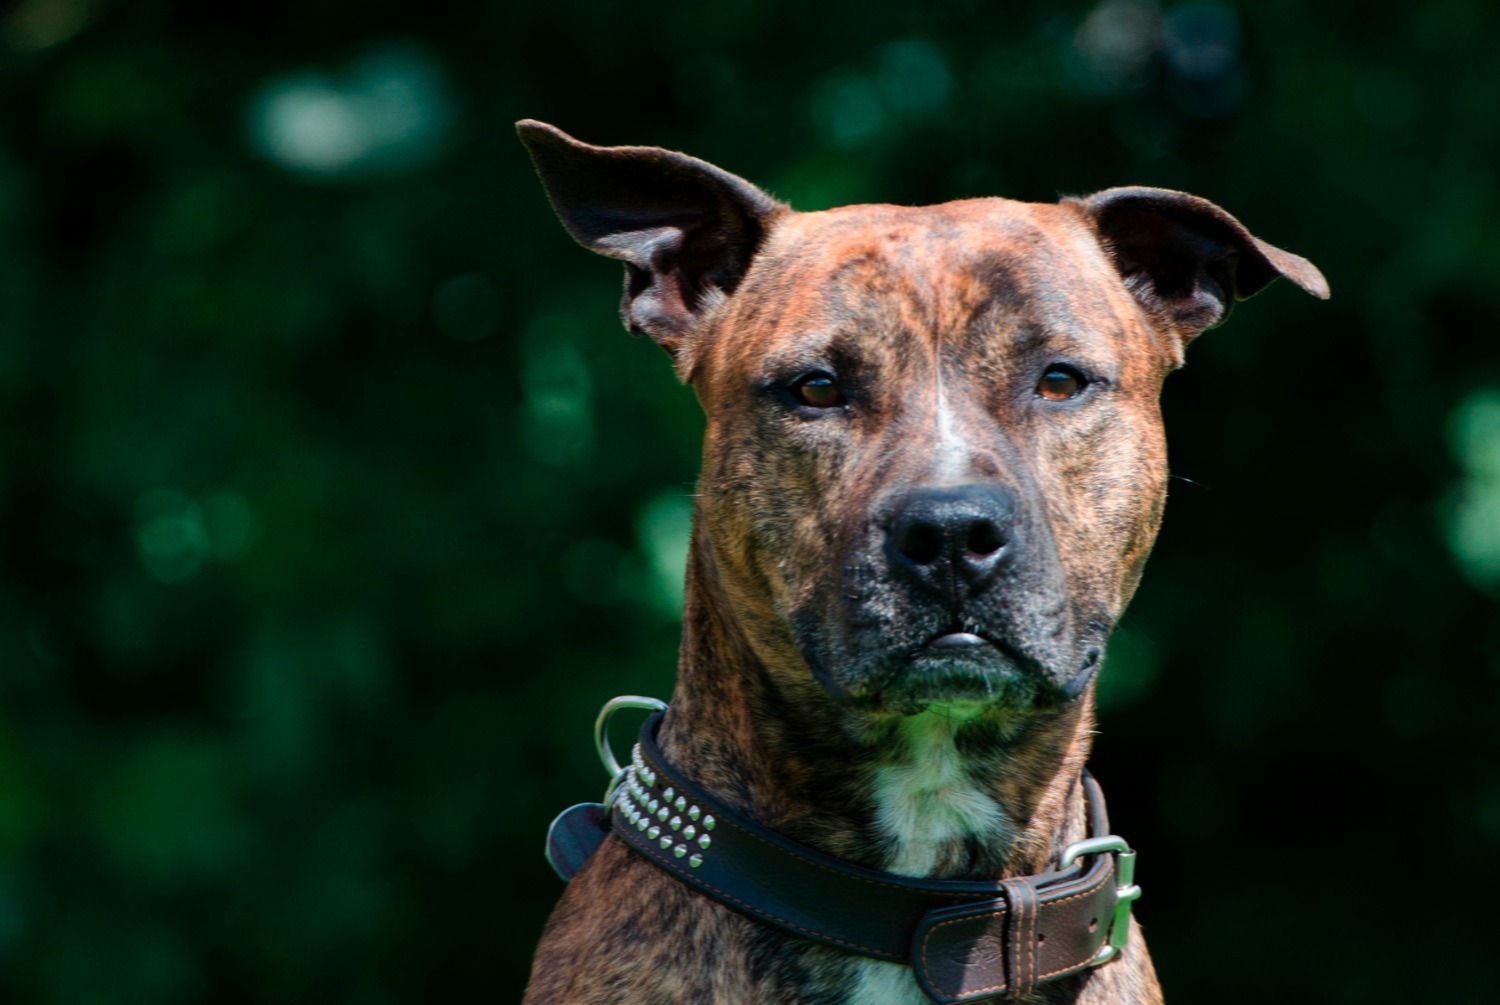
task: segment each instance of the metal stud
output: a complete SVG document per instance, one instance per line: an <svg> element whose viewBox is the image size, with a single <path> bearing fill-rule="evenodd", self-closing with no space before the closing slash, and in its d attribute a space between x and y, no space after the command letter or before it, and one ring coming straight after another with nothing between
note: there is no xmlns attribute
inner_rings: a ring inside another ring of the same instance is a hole
<svg viewBox="0 0 1500 1005"><path fill-rule="evenodd" d="M703 864L703 856L698 854L694 854L688 860L690 867L695 869L699 867Z"/></svg>
<svg viewBox="0 0 1500 1005"><path fill-rule="evenodd" d="M697 828L690 824L682 830L683 837L688 840L693 839L697 833Z"/></svg>
<svg viewBox="0 0 1500 1005"><path fill-rule="evenodd" d="M652 799L648 804L648 812L654 813L659 809L660 805L658 800Z"/></svg>
<svg viewBox="0 0 1500 1005"><path fill-rule="evenodd" d="M715 818L710 814L703 819L703 825L706 830L714 830L716 823Z"/></svg>
<svg viewBox="0 0 1500 1005"><path fill-rule="evenodd" d="M683 796L678 796L675 801L674 806L680 811L685 810L687 806L687 801Z"/></svg>
<svg viewBox="0 0 1500 1005"><path fill-rule="evenodd" d="M680 829L682 824L681 816L673 816L669 822L671 829L675 831Z"/></svg>
<svg viewBox="0 0 1500 1005"><path fill-rule="evenodd" d="M638 829L642 831L646 830L649 821L643 816L636 819L635 823Z"/></svg>
<svg viewBox="0 0 1500 1005"><path fill-rule="evenodd" d="M685 856L687 852L686 846L682 844L677 844L673 849L673 856L680 859Z"/></svg>
<svg viewBox="0 0 1500 1005"><path fill-rule="evenodd" d="M670 836L665 836L660 839L660 847L664 850L668 848L674 843Z"/></svg>
<svg viewBox="0 0 1500 1005"><path fill-rule="evenodd" d="M651 826L647 832L647 834L650 839L655 840L659 837L661 832L660 828L656 826Z"/></svg>
<svg viewBox="0 0 1500 1005"><path fill-rule="evenodd" d="M711 839L708 834L704 834L698 838L698 844L702 849L707 850L711 845Z"/></svg>
<svg viewBox="0 0 1500 1005"><path fill-rule="evenodd" d="M662 806L657 812L656 815L659 820L666 821L671 813L670 808L666 806Z"/></svg>
<svg viewBox="0 0 1500 1005"><path fill-rule="evenodd" d="M700 808L696 805L692 805L687 811L690 818L695 821L699 819L701 814Z"/></svg>

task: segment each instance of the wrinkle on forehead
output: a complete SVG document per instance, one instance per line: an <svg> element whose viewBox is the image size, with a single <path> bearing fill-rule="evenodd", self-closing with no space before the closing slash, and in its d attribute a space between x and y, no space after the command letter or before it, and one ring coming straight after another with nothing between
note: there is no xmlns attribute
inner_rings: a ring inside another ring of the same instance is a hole
<svg viewBox="0 0 1500 1005"><path fill-rule="evenodd" d="M730 333L752 333L754 346L733 347L763 353L783 340L802 338L810 331L832 331L865 325L899 326L905 336L970 350L969 339L994 334L998 321L1013 331L1086 332L1100 327L1081 322L1088 317L1117 319L1121 305L1110 302L1112 271L1093 237L1066 207L983 199L916 208L874 205L792 216L779 226L739 290L722 329ZM1099 275L1097 284L1071 281L1082 272Z"/></svg>

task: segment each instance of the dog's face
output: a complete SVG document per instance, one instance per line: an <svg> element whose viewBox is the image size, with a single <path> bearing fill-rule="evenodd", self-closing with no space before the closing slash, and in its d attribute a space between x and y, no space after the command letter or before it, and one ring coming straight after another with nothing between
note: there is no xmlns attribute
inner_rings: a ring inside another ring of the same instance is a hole
<svg viewBox="0 0 1500 1005"><path fill-rule="evenodd" d="M697 391L709 417L697 534L722 600L749 629L769 671L803 690L814 677L831 699L856 709L904 713L939 705L965 715L996 707L1017 714L1056 708L1085 691L1154 540L1165 496L1166 461L1157 396L1189 340L1279 274L1324 297L1327 286L1311 263L1258 241L1222 209L1196 197L1153 189L1116 189L1050 206L984 198L932 207L855 206L823 213L796 214L747 183L698 160L652 148L589 147L541 124L522 123L522 133L564 224L587 247L626 261L625 323L659 341Z"/></svg>
<svg viewBox="0 0 1500 1005"><path fill-rule="evenodd" d="M1107 635L1133 589L1161 518L1166 470L1157 396L1178 344L1152 327L1078 209L987 199L919 209L868 206L786 217L771 232L733 297L720 312L692 374L709 419L700 518L723 563L788 626L808 667L838 699L895 711L944 704L1050 705L1078 694L1098 664Z"/></svg>

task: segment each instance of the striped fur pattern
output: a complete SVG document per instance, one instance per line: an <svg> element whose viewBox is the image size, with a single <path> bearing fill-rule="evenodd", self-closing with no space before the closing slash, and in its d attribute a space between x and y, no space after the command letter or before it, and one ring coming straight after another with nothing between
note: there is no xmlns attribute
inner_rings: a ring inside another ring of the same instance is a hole
<svg viewBox="0 0 1500 1005"><path fill-rule="evenodd" d="M585 245L627 263L625 322L665 347L708 415L689 566L679 678L660 736L665 755L721 799L789 837L854 863L911 876L993 879L1042 871L1085 827L1078 780L1093 734L1092 680L1110 632L1135 589L1160 522L1168 477L1158 393L1188 341L1252 288L1236 278L1225 245L1260 286L1278 271L1311 290L1315 268L1252 238L1218 207L1177 193L1130 189L1046 206L986 198L919 208L871 205L800 214L704 162L652 148L592 148L538 123L520 127L563 223ZM925 1001L907 967L864 959L768 929L692 892L611 839L568 887L540 940L527 1005L758 1003L822 1005L914 1005ZM1013 561L991 581L948 597L916 590L897 573L888 540L892 509L922 486L1003 485L1013 502ZM1110 965L1040 988L1031 1001L1076 1005L1151 1005L1162 997L1139 933ZM938 633L962 630L995 641L1015 672L980 675L922 654ZM844 396L839 407L806 408L793 395L806 373L829 374ZM1044 400L1037 380L1060 361L1088 380L1068 401Z"/></svg>

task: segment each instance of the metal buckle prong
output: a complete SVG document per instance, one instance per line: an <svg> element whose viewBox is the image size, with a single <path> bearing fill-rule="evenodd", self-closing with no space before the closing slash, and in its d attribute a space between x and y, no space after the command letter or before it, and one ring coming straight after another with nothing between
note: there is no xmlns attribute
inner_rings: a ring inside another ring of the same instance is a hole
<svg viewBox="0 0 1500 1005"><path fill-rule="evenodd" d="M1065 869L1078 859L1087 855L1114 853L1116 857L1116 909L1104 944L1090 962L1090 966L1098 966L1112 959L1128 942L1131 906L1141 896L1141 889L1134 881L1136 854L1121 837L1113 835L1079 841L1067 847L1062 854L1060 867Z"/></svg>

